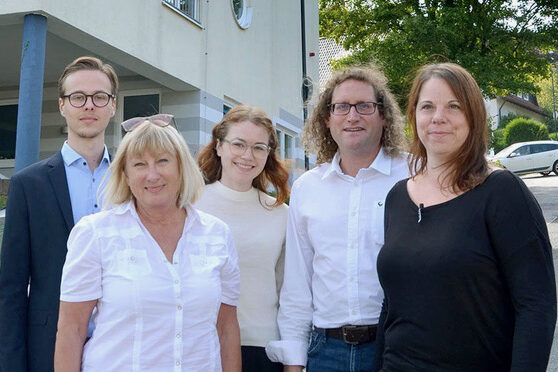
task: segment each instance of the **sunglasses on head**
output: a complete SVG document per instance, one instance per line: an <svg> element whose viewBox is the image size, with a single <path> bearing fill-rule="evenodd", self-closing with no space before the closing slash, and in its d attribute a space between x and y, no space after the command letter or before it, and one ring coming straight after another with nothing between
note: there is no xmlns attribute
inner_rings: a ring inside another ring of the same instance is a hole
<svg viewBox="0 0 558 372"><path fill-rule="evenodd" d="M157 114L152 116L142 117L137 117L131 118L121 123L121 127L127 132L129 132L133 130L143 122L148 121L153 124L162 127L168 126L172 124L174 128L178 130L174 119L174 115L168 114Z"/></svg>

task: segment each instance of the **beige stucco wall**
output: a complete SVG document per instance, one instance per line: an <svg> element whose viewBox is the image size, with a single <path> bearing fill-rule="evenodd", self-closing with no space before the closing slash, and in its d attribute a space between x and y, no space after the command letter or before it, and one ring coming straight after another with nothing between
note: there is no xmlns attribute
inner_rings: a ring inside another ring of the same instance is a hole
<svg viewBox="0 0 558 372"><path fill-rule="evenodd" d="M262 107L272 115L276 115L280 107L300 117L301 54L300 0L248 0L248 5L254 8L252 25L246 30L241 29L234 20L229 0L200 0L200 26L177 13L158 0L99 0L92 2L57 0L1 0L0 5L0 15L38 13L47 15L49 31L88 49L169 88L177 90L199 89L221 98L227 96L238 102L255 104ZM308 59L308 72L317 81L318 0L306 1L307 31L307 51L314 51L317 55Z"/></svg>

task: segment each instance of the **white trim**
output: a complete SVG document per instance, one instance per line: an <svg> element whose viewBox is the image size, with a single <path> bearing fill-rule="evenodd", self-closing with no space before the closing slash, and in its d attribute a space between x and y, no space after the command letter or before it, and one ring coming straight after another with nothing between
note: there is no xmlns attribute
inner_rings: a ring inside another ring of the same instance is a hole
<svg viewBox="0 0 558 372"><path fill-rule="evenodd" d="M14 168L15 166L15 159L0 159L0 168Z"/></svg>
<svg viewBox="0 0 558 372"><path fill-rule="evenodd" d="M273 116L272 120L275 128L277 124L285 129L286 129L292 132L297 135L301 133L302 129L284 120L279 118L280 117Z"/></svg>
<svg viewBox="0 0 558 372"><path fill-rule="evenodd" d="M231 8L233 15L234 18L238 26L242 29L246 29L251 26L253 16L253 12L254 8L252 7L248 7L246 3L247 3L247 0L243 0L242 3L242 14L240 18L238 18L234 10L233 1L234 0L230 0Z"/></svg>

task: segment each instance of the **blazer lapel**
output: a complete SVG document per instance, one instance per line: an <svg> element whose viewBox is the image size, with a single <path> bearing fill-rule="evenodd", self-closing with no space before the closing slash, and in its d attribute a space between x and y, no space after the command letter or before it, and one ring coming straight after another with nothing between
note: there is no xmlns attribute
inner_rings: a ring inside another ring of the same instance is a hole
<svg viewBox="0 0 558 372"><path fill-rule="evenodd" d="M74 225L71 203L63 159L60 151L59 151L47 161L48 171L48 175L57 200L65 221L68 230L72 229Z"/></svg>

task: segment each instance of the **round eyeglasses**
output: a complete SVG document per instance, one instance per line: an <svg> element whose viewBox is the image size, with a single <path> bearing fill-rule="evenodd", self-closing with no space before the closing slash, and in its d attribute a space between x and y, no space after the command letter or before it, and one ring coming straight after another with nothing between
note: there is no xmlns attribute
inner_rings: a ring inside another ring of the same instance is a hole
<svg viewBox="0 0 558 372"><path fill-rule="evenodd" d="M328 105L332 114L337 115L347 115L350 111L351 107L355 107L356 112L362 115L372 115L376 111L376 107L383 104L375 102L369 101L371 102L359 102L355 104L345 103L333 103Z"/></svg>
<svg viewBox="0 0 558 372"><path fill-rule="evenodd" d="M262 143L258 143L251 146L245 142L239 139L235 139L231 140L224 139L221 141L228 143L232 154L237 155L235 156L240 156L244 155L247 150L250 149L253 156L258 159L266 159L271 150L271 147L267 145Z"/></svg>
<svg viewBox="0 0 558 372"><path fill-rule="evenodd" d="M174 128L178 130L178 129L174 120L174 115L168 114L157 114L152 116L142 117L137 117L131 118L121 123L121 126L124 131L129 132L136 128L142 123L146 121L161 127L165 127L173 124Z"/></svg>
<svg viewBox="0 0 558 372"><path fill-rule="evenodd" d="M68 95L64 95L60 98L67 98L72 106L76 108L82 108L86 103L88 98L91 98L93 105L99 108L105 107L109 103L111 98L115 99L115 96L111 94L104 92L97 92L93 94L89 95L81 92L75 92Z"/></svg>

